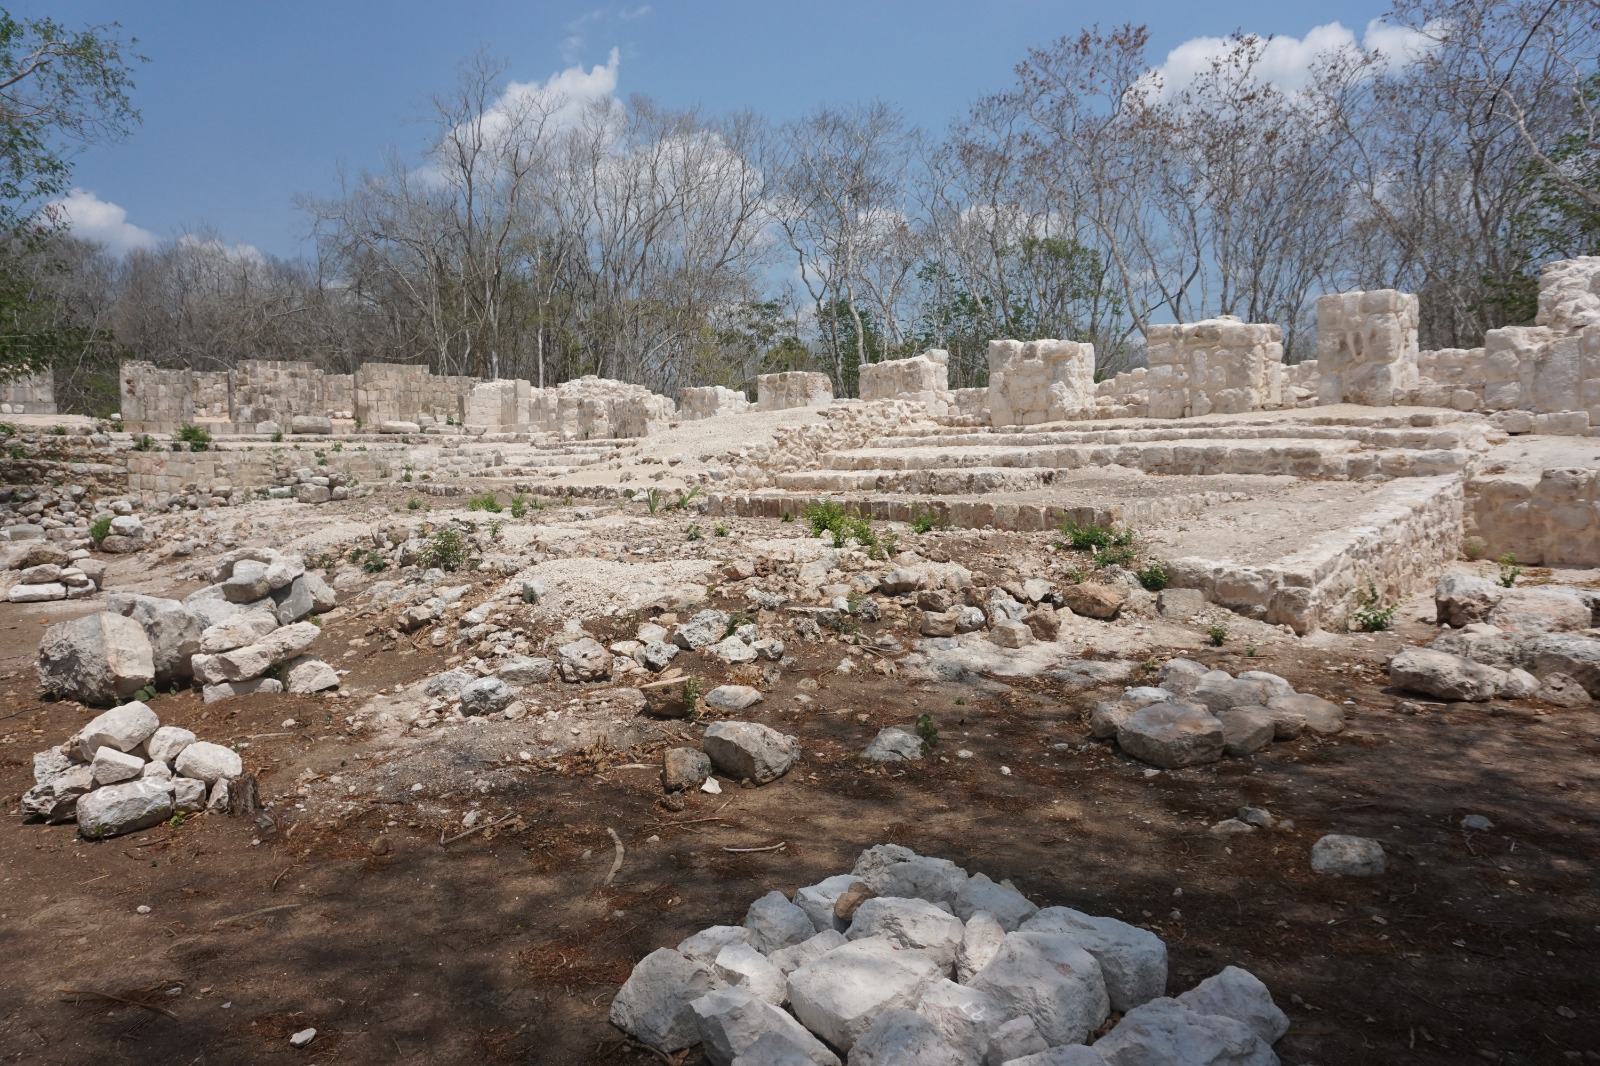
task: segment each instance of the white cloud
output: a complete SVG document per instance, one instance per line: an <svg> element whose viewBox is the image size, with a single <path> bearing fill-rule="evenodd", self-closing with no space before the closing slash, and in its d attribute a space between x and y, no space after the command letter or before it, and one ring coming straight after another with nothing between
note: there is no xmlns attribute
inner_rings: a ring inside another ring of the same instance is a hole
<svg viewBox="0 0 1600 1066"><path fill-rule="evenodd" d="M585 41L585 35L589 26L599 26L611 21L626 22L637 20L650 14L652 9L648 3L631 8L619 8L613 5L589 11L567 22L564 27L569 35L562 40L561 51L563 61L571 64L577 62L580 50Z"/></svg>
<svg viewBox="0 0 1600 1066"><path fill-rule="evenodd" d="M1263 39L1257 73L1260 80L1291 92L1307 88L1314 60L1327 54L1357 47L1382 53L1383 67L1391 70L1409 64L1432 47L1432 39L1422 32L1373 19L1368 24L1360 41L1338 21L1312 28L1303 37L1279 36ZM1183 89L1235 45L1231 40L1219 37L1197 37L1184 42L1169 52L1163 64L1151 72L1161 80L1162 95L1170 95Z"/></svg>
<svg viewBox="0 0 1600 1066"><path fill-rule="evenodd" d="M246 243L229 244L214 236L185 234L177 240L177 246L191 257L226 262L234 262L254 267L265 265L265 257L256 246Z"/></svg>
<svg viewBox="0 0 1600 1066"><path fill-rule="evenodd" d="M65 197L46 204L46 211L57 214L75 237L100 243L116 254L152 247L159 241L154 233L127 221L127 210L113 202L102 200L91 190L74 188Z"/></svg>

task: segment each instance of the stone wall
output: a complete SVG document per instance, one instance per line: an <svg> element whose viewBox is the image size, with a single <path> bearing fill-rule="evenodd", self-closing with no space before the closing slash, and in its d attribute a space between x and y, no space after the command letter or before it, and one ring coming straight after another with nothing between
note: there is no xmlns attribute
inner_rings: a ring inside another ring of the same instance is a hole
<svg viewBox="0 0 1600 1066"><path fill-rule="evenodd" d="M281 483L294 469L315 464L318 472L337 471L353 479L369 480L392 475L408 455L403 449L326 452L327 464L320 464L307 453L247 446L198 452L126 451L128 492L147 495L176 494L228 495L231 491L267 488Z"/></svg>
<svg viewBox="0 0 1600 1066"><path fill-rule="evenodd" d="M1481 475L1472 479L1467 486L1466 533L1482 539L1486 557L1497 558L1510 551L1523 564L1600 566L1600 471L1580 468L1557 468L1534 474Z"/></svg>
<svg viewBox="0 0 1600 1066"><path fill-rule="evenodd" d="M497 380L477 383L469 398L465 423L469 431L488 433L525 433L529 431L530 407L533 390L532 384L524 380Z"/></svg>
<svg viewBox="0 0 1600 1066"><path fill-rule="evenodd" d="M1140 367L1104 379L1095 385L1097 418L1144 417L1148 406L1150 372L1148 368Z"/></svg>
<svg viewBox="0 0 1600 1066"><path fill-rule="evenodd" d="M323 414L332 419L350 420L355 417L354 374L325 374L322 379L323 385Z"/></svg>
<svg viewBox="0 0 1600 1066"><path fill-rule="evenodd" d="M924 403L942 409L947 407L949 402L948 366L949 352L938 349L930 349L918 356L863 365L859 367L859 390L862 401L902 399Z"/></svg>
<svg viewBox="0 0 1600 1066"><path fill-rule="evenodd" d="M725 414L741 414L751 409L751 404L743 392L720 386L689 387L682 390L679 405L680 416L686 420L698 420Z"/></svg>
<svg viewBox="0 0 1600 1066"><path fill-rule="evenodd" d="M365 363L358 367L354 376L355 415L366 429L375 430L385 422L423 423L423 410L432 377L428 367L415 364Z"/></svg>
<svg viewBox="0 0 1600 1066"><path fill-rule="evenodd" d="M321 371L307 361L247 360L239 362L231 371L231 421L242 432L250 433L288 430L295 415L320 416L324 414Z"/></svg>
<svg viewBox="0 0 1600 1066"><path fill-rule="evenodd" d="M796 372L757 375L757 410L770 411L804 407L824 407L833 402L832 383L824 373Z"/></svg>
<svg viewBox="0 0 1600 1066"><path fill-rule="evenodd" d="M987 387L952 390L950 394L950 414L965 420L976 420L986 425L989 421L989 391Z"/></svg>
<svg viewBox="0 0 1600 1066"><path fill-rule="evenodd" d="M0 383L0 414L48 415L57 413L54 391L53 373L47 370L28 375L19 376Z"/></svg>
<svg viewBox="0 0 1600 1066"><path fill-rule="evenodd" d="M990 372L988 395L991 424L997 427L1027 425L1091 417L1095 407L1094 354L1093 344L1048 339L1032 341L996 340L989 343L988 356Z"/></svg>
<svg viewBox="0 0 1600 1066"><path fill-rule="evenodd" d="M160 369L150 362L126 362L119 367L120 403L123 428L132 433L173 433L182 425L193 422L195 417L195 392L192 371Z"/></svg>
<svg viewBox="0 0 1600 1066"><path fill-rule="evenodd" d="M1212 414L1241 413L1279 405L1282 355L1281 328L1273 324L1248 324L1230 315L1193 323L1154 325L1147 328L1148 393L1147 416L1159 418L1200 417Z"/></svg>
<svg viewBox="0 0 1600 1066"><path fill-rule="evenodd" d="M1417 357L1418 297L1390 289L1322 296L1317 302L1319 399L1322 404L1352 403L1381 408L1404 403L1418 383Z"/></svg>

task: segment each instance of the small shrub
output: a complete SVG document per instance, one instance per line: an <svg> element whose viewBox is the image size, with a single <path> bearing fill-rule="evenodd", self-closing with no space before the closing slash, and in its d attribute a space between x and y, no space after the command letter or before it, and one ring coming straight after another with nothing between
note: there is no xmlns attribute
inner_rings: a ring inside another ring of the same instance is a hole
<svg viewBox="0 0 1600 1066"><path fill-rule="evenodd" d="M400 479L403 483L409 483L413 481L413 475L410 470L406 470Z"/></svg>
<svg viewBox="0 0 1600 1066"><path fill-rule="evenodd" d="M1228 639L1229 631L1225 624L1217 623L1208 627L1206 632L1210 645L1214 647L1222 647Z"/></svg>
<svg viewBox="0 0 1600 1066"><path fill-rule="evenodd" d="M1499 569L1498 584L1505 588L1513 588L1524 568L1517 561L1513 552L1505 552L1497 561Z"/></svg>
<svg viewBox="0 0 1600 1066"><path fill-rule="evenodd" d="M661 502L661 494L659 489L652 487L645 493L645 501L648 513L653 516L658 512Z"/></svg>
<svg viewBox="0 0 1600 1066"><path fill-rule="evenodd" d="M719 523L714 526L713 531L715 536L720 538L727 537L730 531L726 525Z"/></svg>
<svg viewBox="0 0 1600 1066"><path fill-rule="evenodd" d="M1160 561L1152 561L1143 568L1137 571L1136 575L1142 587L1151 592L1159 592L1168 586L1170 579L1169 573Z"/></svg>
<svg viewBox="0 0 1600 1066"><path fill-rule="evenodd" d="M792 523L794 520L794 516L792 512L785 511L781 515L780 521L784 523Z"/></svg>
<svg viewBox="0 0 1600 1066"><path fill-rule="evenodd" d="M155 440L148 434L143 434L134 438L132 445L132 450L142 452L149 452L155 449Z"/></svg>
<svg viewBox="0 0 1600 1066"><path fill-rule="evenodd" d="M1093 557L1095 566L1099 568L1118 566L1126 568L1131 566L1136 560L1136 552L1130 547L1118 545L1113 545L1095 552Z"/></svg>
<svg viewBox="0 0 1600 1066"><path fill-rule="evenodd" d="M1253 658L1257 656L1257 647L1253 644L1247 644L1244 650L1244 654L1246 657Z"/></svg>
<svg viewBox="0 0 1600 1066"><path fill-rule="evenodd" d="M698 524L692 523L686 528L686 539L689 541L697 541L701 539L703 535L701 528Z"/></svg>
<svg viewBox="0 0 1600 1066"><path fill-rule="evenodd" d="M920 510L914 512L910 524L911 530L918 534L924 534L936 529L941 530L948 528L948 524L935 510L924 511Z"/></svg>
<svg viewBox="0 0 1600 1066"><path fill-rule="evenodd" d="M1369 581L1365 591L1358 590L1356 596L1357 605L1351 616L1360 630L1367 632L1377 632L1390 628L1394 614L1398 609L1398 603L1380 607L1382 601L1373 583Z"/></svg>
<svg viewBox="0 0 1600 1066"><path fill-rule="evenodd" d="M691 719L697 717L699 700L701 693L701 686L699 680L693 677L688 677L683 684L683 702L686 709L686 718Z"/></svg>
<svg viewBox="0 0 1600 1066"><path fill-rule="evenodd" d="M492 513L500 513L503 509L493 492L486 492L468 499L467 511L480 511Z"/></svg>
<svg viewBox="0 0 1600 1066"><path fill-rule="evenodd" d="M271 442L276 443L282 443L284 439L284 433L280 430L273 433L271 437Z"/></svg>
<svg viewBox="0 0 1600 1066"><path fill-rule="evenodd" d="M112 521L111 516L102 516L94 521L89 528L89 534L94 544L99 547L110 533Z"/></svg>
<svg viewBox="0 0 1600 1066"><path fill-rule="evenodd" d="M420 560L425 568L439 568L449 573L462 569L466 565L468 557L468 545L465 538L459 530L447 527L435 531L428 539L422 548Z"/></svg>
<svg viewBox="0 0 1600 1066"><path fill-rule="evenodd" d="M210 433L202 427L186 423L181 426L177 434L176 439L190 445L197 444L210 444L213 439Z"/></svg>
<svg viewBox="0 0 1600 1066"><path fill-rule="evenodd" d="M1119 528L1113 525L1080 525L1070 520L1065 520L1061 525L1061 530L1065 537L1065 545L1077 550L1101 551L1114 546L1118 547L1131 545L1134 538L1133 530L1126 528Z"/></svg>
<svg viewBox="0 0 1600 1066"><path fill-rule="evenodd" d="M930 716L924 713L916 719L914 728L916 735L921 739L922 752L925 756L938 744L939 733Z"/></svg>
<svg viewBox="0 0 1600 1066"><path fill-rule="evenodd" d="M422 505L420 499L414 495L408 498L406 505L407 509L414 511L420 509Z"/></svg>
<svg viewBox="0 0 1600 1066"><path fill-rule="evenodd" d="M524 496L518 494L513 496L510 502L510 513L512 518L519 519L525 516L527 509L527 502Z"/></svg>
<svg viewBox="0 0 1600 1066"><path fill-rule="evenodd" d="M681 490L673 504L671 509L678 510L684 510L701 492L701 486L696 485L686 490Z"/></svg>
<svg viewBox="0 0 1600 1066"><path fill-rule="evenodd" d="M66 425L57 425L52 428L52 434L59 436L66 436L68 432Z"/></svg>
<svg viewBox="0 0 1600 1066"><path fill-rule="evenodd" d="M342 452L344 449L344 443L341 441L333 443L331 450L336 453Z"/></svg>

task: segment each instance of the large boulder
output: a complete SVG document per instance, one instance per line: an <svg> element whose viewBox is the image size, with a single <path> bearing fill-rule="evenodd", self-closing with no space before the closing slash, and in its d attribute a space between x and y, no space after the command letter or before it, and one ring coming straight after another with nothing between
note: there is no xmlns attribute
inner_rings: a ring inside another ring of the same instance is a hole
<svg viewBox="0 0 1600 1066"><path fill-rule="evenodd" d="M1600 640L1572 635L1552 635L1535 638L1524 643L1518 651L1525 666L1542 679L1558 673L1573 679L1593 698L1600 699Z"/></svg>
<svg viewBox="0 0 1600 1066"><path fill-rule="evenodd" d="M94 718L79 730L70 743L75 744L82 759L91 761L102 746L121 752L132 752L151 739L159 730L159 718L144 702L134 701L111 709Z"/></svg>
<svg viewBox="0 0 1600 1066"><path fill-rule="evenodd" d="M799 740L758 723L740 722L717 722L708 728L703 741L703 749L719 772L736 780L749 780L757 784L764 784L782 776L790 770L800 756Z"/></svg>
<svg viewBox="0 0 1600 1066"><path fill-rule="evenodd" d="M270 595L276 608L275 612L279 625L287 625L332 609L337 603L336 593L318 574L304 571L286 585L272 591Z"/></svg>
<svg viewBox="0 0 1600 1066"><path fill-rule="evenodd" d="M192 677L191 657L200 649L203 628L199 619L178 600L134 594L115 594L106 598L107 611L129 617L141 625L151 645L156 685L164 687Z"/></svg>
<svg viewBox="0 0 1600 1066"><path fill-rule="evenodd" d="M103 612L52 625L46 630L40 644L37 670L39 682L46 694L91 704L109 704L134 694L155 681L154 651L142 625L119 614Z"/></svg>
<svg viewBox="0 0 1600 1066"><path fill-rule="evenodd" d="M963 922L947 911L922 899L879 896L867 900L859 906L845 935L850 941L879 936L902 948L918 951L928 956L946 972L952 968L964 933Z"/></svg>
<svg viewBox="0 0 1600 1066"><path fill-rule="evenodd" d="M638 963L613 1001L610 1012L612 1023L642 1043L663 1052L671 1052L692 1046L702 1040L691 1003L712 991L719 984L707 964L692 960L668 947L653 952Z"/></svg>
<svg viewBox="0 0 1600 1066"><path fill-rule="evenodd" d="M196 654L192 660L194 676L203 683L235 682L251 680L264 674L272 667L296 657L314 642L321 630L312 622L299 622L275 630L254 644L212 655Z"/></svg>
<svg viewBox="0 0 1600 1066"><path fill-rule="evenodd" d="M1488 614L1485 621L1502 629L1524 632L1565 632L1587 629L1592 625L1593 616L1589 601L1580 590L1557 586L1506 589L1500 601Z"/></svg>
<svg viewBox="0 0 1600 1066"><path fill-rule="evenodd" d="M857 1040L851 1050L849 1061L854 1066L966 1066L970 1059L950 1043L933 1023L917 1012L902 1007L880 1013Z"/></svg>
<svg viewBox="0 0 1600 1066"><path fill-rule="evenodd" d="M174 769L180 776L204 781L209 785L236 778L242 773L242 762L239 755L231 749L215 743L198 741L183 748L174 761Z"/></svg>
<svg viewBox="0 0 1600 1066"><path fill-rule="evenodd" d="M878 1015L887 1010L914 1007L923 992L943 975L939 966L922 953L899 949L882 937L870 937L835 949L788 975L791 1008L805 1026L833 1046L847 1052Z"/></svg>
<svg viewBox="0 0 1600 1066"><path fill-rule="evenodd" d="M1065 937L1094 957L1100 964L1111 1008L1123 1013L1164 993L1168 972L1168 957L1165 945L1159 937L1149 931L1109 917L1092 916L1066 907L1049 907L1023 923L1021 930L1053 933Z"/></svg>
<svg viewBox="0 0 1600 1066"><path fill-rule="evenodd" d="M1157 703L1142 708L1127 717L1117 729L1117 743L1130 756L1165 770L1218 761L1224 753L1226 738L1222 723L1212 714L1188 705L1176 703Z"/></svg>
<svg viewBox="0 0 1600 1066"><path fill-rule="evenodd" d="M591 637L584 638L561 645L557 654L557 663L561 677L568 682L590 682L606 680L610 677L612 665L612 655L605 647Z"/></svg>
<svg viewBox="0 0 1600 1066"><path fill-rule="evenodd" d="M1499 604L1505 590L1491 581L1475 576L1452 574L1441 577L1436 587L1434 598L1438 623L1458 628L1486 620L1490 611Z"/></svg>
<svg viewBox="0 0 1600 1066"><path fill-rule="evenodd" d="M336 670L327 662L308 656L300 656L285 663L284 678L286 691L298 694L312 694L340 687L340 679Z"/></svg>
<svg viewBox="0 0 1600 1066"><path fill-rule="evenodd" d="M516 698L513 690L496 675L477 679L463 686L459 692L461 714L471 717L497 713L505 709Z"/></svg>
<svg viewBox="0 0 1600 1066"><path fill-rule="evenodd" d="M840 1059L787 1013L762 1000L743 987L728 987L711 992L692 1001L690 1007L707 1060L715 1066L731 1066L735 1061L760 1063L798 1061L821 1066L839 1066Z"/></svg>
<svg viewBox="0 0 1600 1066"><path fill-rule="evenodd" d="M1018 932L1007 934L998 952L969 984L992 995L1009 1017L1028 1016L1050 1046L1085 1042L1108 1017L1110 1006L1101 964L1072 938L1051 932Z"/></svg>
<svg viewBox="0 0 1600 1066"><path fill-rule="evenodd" d="M1247 1025L1269 1046L1285 1035L1289 1027L1289 1018L1274 1002L1266 986L1251 973L1238 967L1230 966L1175 998L1183 1006L1198 1013L1224 1016Z"/></svg>
<svg viewBox="0 0 1600 1066"><path fill-rule="evenodd" d="M961 886L953 902L954 913L965 920L982 911L994 917L1006 931L1014 930L1038 912L1039 908L1020 893L1008 882L997 883L983 873L970 876Z"/></svg>
<svg viewBox="0 0 1600 1066"><path fill-rule="evenodd" d="M1063 586L1060 594L1063 604L1075 614L1102 620L1112 620L1116 618L1126 601L1126 593L1113 586L1088 582Z"/></svg>
<svg viewBox="0 0 1600 1066"><path fill-rule="evenodd" d="M173 811L173 795L169 781L151 778L107 785L81 796L77 802L76 814L80 835L87 839L101 839L151 827L170 817Z"/></svg>
<svg viewBox="0 0 1600 1066"><path fill-rule="evenodd" d="M1495 696L1506 681L1506 672L1482 665L1464 657L1428 648L1408 648L1397 654L1388 665L1391 681L1400 688L1445 700L1477 702L1487 701Z"/></svg>
<svg viewBox="0 0 1600 1066"><path fill-rule="evenodd" d="M1341 732L1345 727L1344 711L1339 705L1310 693L1295 693L1271 697L1264 708L1274 723L1276 739L1291 739L1307 729L1320 735L1331 735Z"/></svg>
<svg viewBox="0 0 1600 1066"><path fill-rule="evenodd" d="M808 914L778 891L772 891L753 902L747 911L743 925L750 931L753 946L764 954L803 943L815 935L816 929Z"/></svg>
<svg viewBox="0 0 1600 1066"><path fill-rule="evenodd" d="M1094 1049L1109 1066L1150 1066L1157 1063L1182 1063L1186 1066L1278 1066L1278 1057L1247 1024L1223 1016L1196 1013L1173 999L1161 998L1129 1011L1113 1030L1095 1043Z"/></svg>

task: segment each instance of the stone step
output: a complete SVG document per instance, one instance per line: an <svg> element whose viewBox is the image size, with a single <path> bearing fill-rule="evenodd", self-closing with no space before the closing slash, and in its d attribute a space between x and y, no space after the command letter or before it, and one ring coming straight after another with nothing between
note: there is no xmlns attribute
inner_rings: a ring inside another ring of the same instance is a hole
<svg viewBox="0 0 1600 1066"><path fill-rule="evenodd" d="M1172 426L1094 430L986 430L939 434L920 433L910 429L875 439L872 443L877 449L990 446L1041 447L1061 445L1113 445L1165 441L1225 440L1352 441L1368 447L1428 450L1467 448L1480 451L1488 447L1487 427L1479 423L1444 427L1394 428L1347 425L1302 425L1289 422L1268 425L1210 426Z"/></svg>
<svg viewBox="0 0 1600 1066"><path fill-rule="evenodd" d="M824 469L778 474L774 480L777 487L789 491L812 492L861 492L924 493L938 495L965 495L1009 491L1025 491L1046 486L1053 482L1056 472L1047 468L1009 468L970 466L957 468L931 468L900 470L869 469L861 470Z"/></svg>

